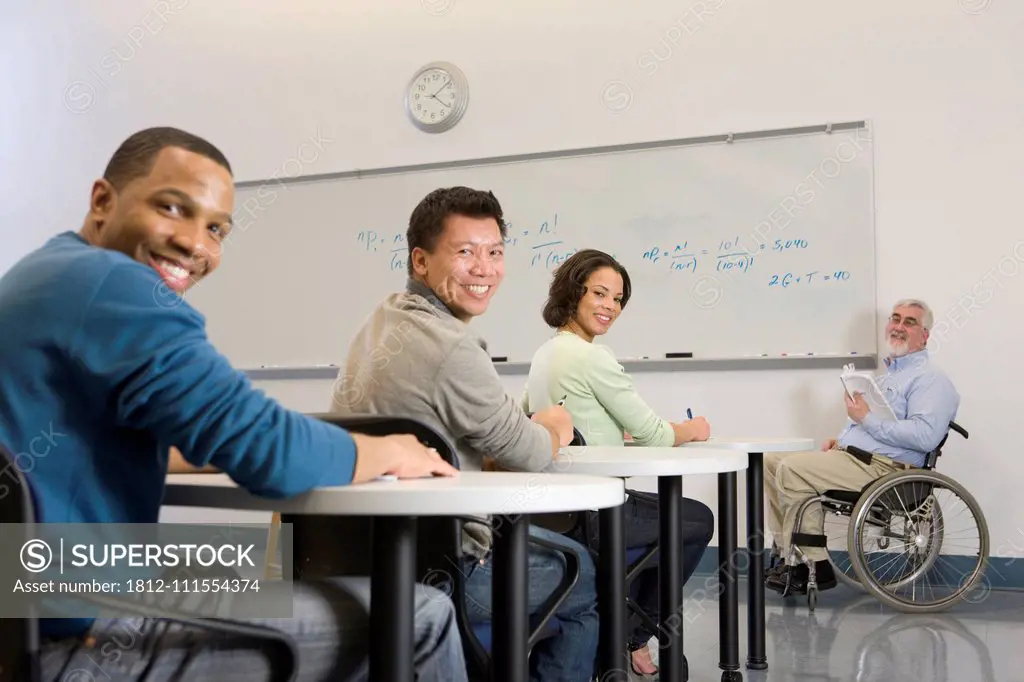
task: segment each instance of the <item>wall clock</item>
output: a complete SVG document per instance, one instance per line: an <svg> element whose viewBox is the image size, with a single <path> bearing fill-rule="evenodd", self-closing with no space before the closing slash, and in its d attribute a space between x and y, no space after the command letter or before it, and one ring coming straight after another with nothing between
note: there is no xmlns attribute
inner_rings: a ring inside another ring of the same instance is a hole
<svg viewBox="0 0 1024 682"><path fill-rule="evenodd" d="M451 129L459 122L465 113L468 105L469 91L468 81L462 71L453 64L446 62L432 62L419 69L408 84L405 99L406 111L412 123L422 131L430 133L440 133Z"/></svg>

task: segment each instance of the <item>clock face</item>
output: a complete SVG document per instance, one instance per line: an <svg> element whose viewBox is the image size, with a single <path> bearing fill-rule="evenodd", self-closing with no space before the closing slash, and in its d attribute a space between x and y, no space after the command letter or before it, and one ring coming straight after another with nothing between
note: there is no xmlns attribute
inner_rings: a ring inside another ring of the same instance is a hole
<svg viewBox="0 0 1024 682"><path fill-rule="evenodd" d="M468 96L468 87L465 80L457 70L439 67L428 67L417 74L409 84L406 105L413 123L423 130L434 132L446 130L455 125L464 113Z"/></svg>

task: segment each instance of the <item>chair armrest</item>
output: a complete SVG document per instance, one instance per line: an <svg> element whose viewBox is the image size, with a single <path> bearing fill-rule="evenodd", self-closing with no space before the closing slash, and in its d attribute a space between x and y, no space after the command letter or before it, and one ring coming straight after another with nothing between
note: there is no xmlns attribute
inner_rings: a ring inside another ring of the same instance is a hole
<svg viewBox="0 0 1024 682"><path fill-rule="evenodd" d="M528 536L527 543L547 548L562 554L566 560L566 571L561 582L550 598L542 607L540 620L531 632L528 642L528 648L532 648L541 638L544 628L558 609L565 601L579 580L581 559L578 553L572 549L538 537Z"/></svg>
<svg viewBox="0 0 1024 682"><path fill-rule="evenodd" d="M139 603L92 594L81 598L98 606L105 606L115 611L140 617L179 624L184 626L250 640L261 643L259 647L272 646L281 657L268 656L268 661L275 670L272 679L292 682L296 679L299 661L298 648L293 638L282 632L269 627L220 617L197 617L164 607L155 608ZM151 655L155 657L160 653L159 639Z"/></svg>

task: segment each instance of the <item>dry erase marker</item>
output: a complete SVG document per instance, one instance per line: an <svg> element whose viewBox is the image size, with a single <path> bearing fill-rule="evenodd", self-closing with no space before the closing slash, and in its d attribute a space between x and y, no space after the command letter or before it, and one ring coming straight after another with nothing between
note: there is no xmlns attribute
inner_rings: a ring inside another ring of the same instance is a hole
<svg viewBox="0 0 1024 682"><path fill-rule="evenodd" d="M692 411L690 408L687 408L687 417L689 420L693 420Z"/></svg>

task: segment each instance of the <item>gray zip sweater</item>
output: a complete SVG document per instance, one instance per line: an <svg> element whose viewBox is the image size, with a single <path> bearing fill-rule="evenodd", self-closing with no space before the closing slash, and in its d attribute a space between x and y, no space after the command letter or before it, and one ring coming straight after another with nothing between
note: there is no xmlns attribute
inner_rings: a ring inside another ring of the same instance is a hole
<svg viewBox="0 0 1024 682"><path fill-rule="evenodd" d="M410 279L405 292L389 295L371 314L352 341L346 361L334 386L331 413L346 415L376 414L412 417L427 424L449 439L457 450L462 470L481 471L485 454L491 456L501 467L513 471L540 471L552 461L551 438L546 428L528 419L516 400L507 393L487 352L486 343L468 325L455 318L441 300L424 284ZM492 536L488 525L468 523L464 524L463 552L481 559L491 550ZM516 514L512 504L508 513Z"/></svg>

